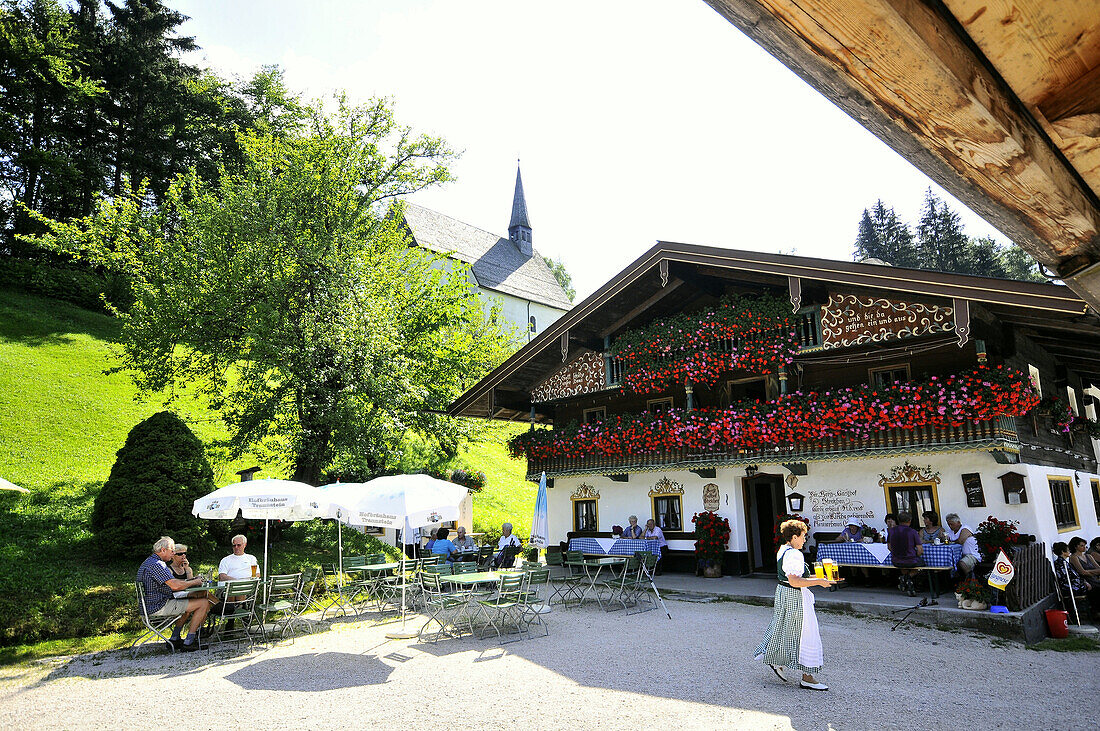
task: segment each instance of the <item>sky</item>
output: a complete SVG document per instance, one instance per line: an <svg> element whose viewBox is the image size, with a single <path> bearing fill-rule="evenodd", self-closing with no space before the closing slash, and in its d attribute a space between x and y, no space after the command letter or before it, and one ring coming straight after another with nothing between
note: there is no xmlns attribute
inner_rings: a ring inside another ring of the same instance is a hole
<svg viewBox="0 0 1100 731"><path fill-rule="evenodd" d="M481 228L506 236L519 158L536 251L565 262L581 300L660 240L850 260L860 214L879 198L914 225L928 187L962 215L968 235L1006 238L774 59L701 0L359 0L263 1L167 0L167 4L189 16L180 33L194 36L202 50L186 59L229 77L247 78L264 63L283 67L290 87L313 99L345 91L354 102L381 96L393 98L399 121L419 131L441 136L463 154L452 167L456 182L414 195L412 201Z"/></svg>

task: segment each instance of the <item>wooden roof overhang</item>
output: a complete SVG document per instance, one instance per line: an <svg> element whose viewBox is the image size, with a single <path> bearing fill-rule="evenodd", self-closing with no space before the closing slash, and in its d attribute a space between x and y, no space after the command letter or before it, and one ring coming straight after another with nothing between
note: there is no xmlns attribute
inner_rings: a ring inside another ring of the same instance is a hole
<svg viewBox="0 0 1100 731"><path fill-rule="evenodd" d="M1095 0L705 0L715 10L817 90L1062 278L1082 298L1100 312L1100 3Z"/></svg>
<svg viewBox="0 0 1100 731"><path fill-rule="evenodd" d="M878 291L881 295L963 300L978 303L1000 318L1035 335L1048 350L1066 358L1066 364L1100 384L1100 366L1089 365L1089 361L1100 363L1100 319L1089 313L1086 304L1068 288L1044 283L1020 282L981 277L666 242L659 242L598 290L568 312L454 401L446 411L453 415L511 419L530 419L530 390L583 349L602 351L604 340L637 320L637 325L667 313L686 310L703 297L720 295L727 284L772 287L794 292L803 284L859 291ZM536 404L535 421L550 421L549 414L540 411Z"/></svg>

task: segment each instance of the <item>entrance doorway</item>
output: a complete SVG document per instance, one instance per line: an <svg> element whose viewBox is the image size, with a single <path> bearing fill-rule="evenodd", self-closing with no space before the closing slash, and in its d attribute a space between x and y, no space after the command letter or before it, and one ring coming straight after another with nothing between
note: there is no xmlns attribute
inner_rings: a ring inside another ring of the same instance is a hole
<svg viewBox="0 0 1100 731"><path fill-rule="evenodd" d="M750 566L753 571L768 572L774 573L776 569L776 547L774 543L774 523L776 515L786 512L783 506L783 484L781 475L758 474L752 477L743 478L744 505L746 506L746 534L748 538L748 550Z"/></svg>

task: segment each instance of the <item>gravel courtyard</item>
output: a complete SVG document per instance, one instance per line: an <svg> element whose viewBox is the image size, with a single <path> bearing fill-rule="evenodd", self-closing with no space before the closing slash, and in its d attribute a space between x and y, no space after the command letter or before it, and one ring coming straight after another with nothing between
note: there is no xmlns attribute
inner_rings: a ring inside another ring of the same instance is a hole
<svg viewBox="0 0 1100 731"><path fill-rule="evenodd" d="M589 608L551 613L551 636L502 646L477 639L442 640L434 644L384 638L391 625L336 621L330 630L248 654L220 651L171 656L154 647L133 660L126 651L0 668L0 725L4 728L339 728L516 728L516 724L549 729L660 725L665 728L714 728L847 729L992 727L1028 729L1087 726L1092 713L1081 698L1096 697L1100 659L1095 653L1038 652L988 637L907 625L892 633L884 620L821 613L827 667L821 677L833 687L827 694L783 684L750 656L771 616L771 609L728 602L704 603L668 601L673 621L659 611L629 616Z"/></svg>

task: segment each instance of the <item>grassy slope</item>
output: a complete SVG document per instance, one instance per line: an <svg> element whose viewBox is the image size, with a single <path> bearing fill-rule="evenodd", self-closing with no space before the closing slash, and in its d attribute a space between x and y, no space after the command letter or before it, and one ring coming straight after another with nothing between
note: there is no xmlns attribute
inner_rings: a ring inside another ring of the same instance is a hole
<svg viewBox="0 0 1100 731"><path fill-rule="evenodd" d="M122 374L104 374L115 362L110 351L119 331L115 320L62 302L0 290L0 476L31 489L31 496L0 492L0 645L23 639L63 638L133 627L131 565L99 564L91 553L87 526L93 501L131 427L161 408L158 402L140 403L130 379ZM523 480L525 464L508 458L500 442L522 425L492 426L488 441L474 445L457 461L487 473L488 487L475 497L475 523L479 529L510 520L522 536L529 531L535 488ZM329 530L317 525L294 530L272 558L275 570L318 562L328 555ZM173 407L205 442L223 436L220 426L197 402L182 397ZM258 462L250 456L229 464L214 464L218 485L234 479L233 471ZM212 566L215 557L198 557L200 566Z"/></svg>

